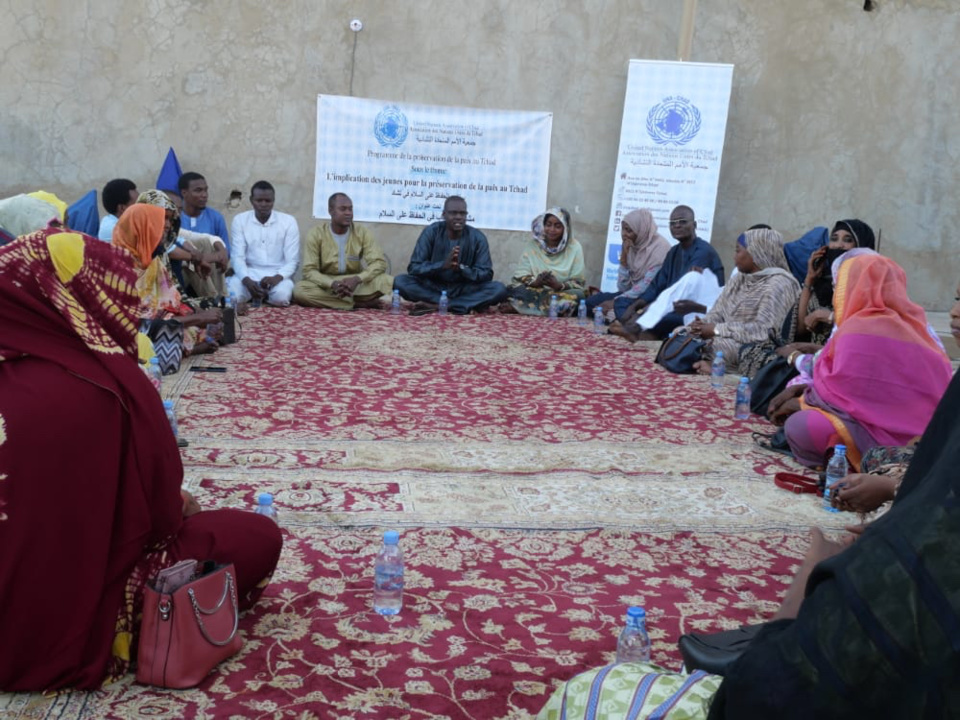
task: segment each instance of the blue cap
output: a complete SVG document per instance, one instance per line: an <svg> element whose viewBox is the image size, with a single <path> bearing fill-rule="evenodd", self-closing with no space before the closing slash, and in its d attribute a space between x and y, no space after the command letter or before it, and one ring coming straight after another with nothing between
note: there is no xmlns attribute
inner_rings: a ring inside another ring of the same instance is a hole
<svg viewBox="0 0 960 720"><path fill-rule="evenodd" d="M383 541L385 545L397 545L399 540L399 535L398 531L393 530L389 530L384 532Z"/></svg>
<svg viewBox="0 0 960 720"><path fill-rule="evenodd" d="M149 364L155 364L159 365L159 358L155 356L150 358L149 362L151 363Z"/></svg>
<svg viewBox="0 0 960 720"><path fill-rule="evenodd" d="M645 619L645 609L642 607L630 607L627 611L627 617L635 619Z"/></svg>
<svg viewBox="0 0 960 720"><path fill-rule="evenodd" d="M834 455L844 455L845 457L846 451L846 446L843 444L839 444L834 447Z"/></svg>
<svg viewBox="0 0 960 720"><path fill-rule="evenodd" d="M262 506L265 505L271 505L273 502L273 498L272 494L267 492L259 493L258 500L258 504Z"/></svg>
<svg viewBox="0 0 960 720"><path fill-rule="evenodd" d="M749 384L749 378L745 376L740 378L740 383L743 384Z"/></svg>
<svg viewBox="0 0 960 720"><path fill-rule="evenodd" d="M718 358L722 358L724 355L722 350L718 350L716 354L717 359Z"/></svg>
<svg viewBox="0 0 960 720"><path fill-rule="evenodd" d="M175 403L171 400L164 400L163 403L164 408L168 409L172 409Z"/></svg>

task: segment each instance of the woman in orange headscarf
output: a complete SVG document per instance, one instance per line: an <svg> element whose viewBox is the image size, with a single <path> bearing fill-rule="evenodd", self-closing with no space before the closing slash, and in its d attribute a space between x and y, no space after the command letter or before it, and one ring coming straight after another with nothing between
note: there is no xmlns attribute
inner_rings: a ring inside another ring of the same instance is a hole
<svg viewBox="0 0 960 720"><path fill-rule="evenodd" d="M176 217L175 210L166 209L152 205L138 203L129 207L121 216L114 230L112 244L128 252L138 273L137 289L141 299L141 317L149 319L175 319L184 325L184 354L197 354L217 350L216 340L206 337L205 330L208 324L219 323L222 319L221 311L215 308L195 312L183 302L168 266L165 251L176 235L170 231Z"/></svg>

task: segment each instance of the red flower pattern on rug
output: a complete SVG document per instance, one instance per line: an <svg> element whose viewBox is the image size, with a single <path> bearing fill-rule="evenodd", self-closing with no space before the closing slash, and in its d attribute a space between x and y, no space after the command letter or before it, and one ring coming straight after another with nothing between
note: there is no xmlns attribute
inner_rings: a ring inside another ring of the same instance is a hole
<svg viewBox="0 0 960 720"><path fill-rule="evenodd" d="M768 429L764 422L732 420L733 387L714 392L702 378L673 376L652 364L654 348L596 335L570 321L490 316L413 318L366 311L352 313L264 308L243 319L243 341L192 363L227 366L227 374L180 372L164 392L176 400L184 437L185 484L205 506L250 506L259 490L274 491L285 534L285 549L273 583L241 624L247 646L195 690L168 692L124 681L97 692L0 696L0 712L12 718L172 717L195 718L395 718L518 719L534 717L556 685L582 670L611 661L625 608L636 603L647 607L655 661L674 669L680 662L675 640L685 631L731 627L772 614L807 545L803 528L824 518L815 501L773 489L770 476L779 469L797 469L788 459L756 449L749 431ZM373 562L382 528L400 528L407 569L404 610L390 619L371 610Z"/></svg>

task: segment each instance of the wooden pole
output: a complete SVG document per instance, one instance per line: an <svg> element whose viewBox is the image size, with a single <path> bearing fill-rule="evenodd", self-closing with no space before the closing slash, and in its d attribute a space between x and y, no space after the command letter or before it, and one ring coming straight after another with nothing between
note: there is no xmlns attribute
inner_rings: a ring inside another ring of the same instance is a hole
<svg viewBox="0 0 960 720"><path fill-rule="evenodd" d="M689 61L691 56L697 7L697 0L684 0L683 15L680 36L678 46L678 59L681 61Z"/></svg>

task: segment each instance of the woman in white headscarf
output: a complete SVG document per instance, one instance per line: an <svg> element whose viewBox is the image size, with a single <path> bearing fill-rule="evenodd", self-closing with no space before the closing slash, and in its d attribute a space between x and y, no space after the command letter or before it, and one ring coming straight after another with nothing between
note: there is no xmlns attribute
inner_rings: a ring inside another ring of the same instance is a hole
<svg viewBox="0 0 960 720"><path fill-rule="evenodd" d="M559 315L575 315L579 300L583 299L585 282L583 253L581 245L572 235L569 212L563 208L555 207L548 210L533 221L531 241L521 257L509 288L509 298L501 307L501 312L515 312L527 315L548 315L552 297L557 296Z"/></svg>

